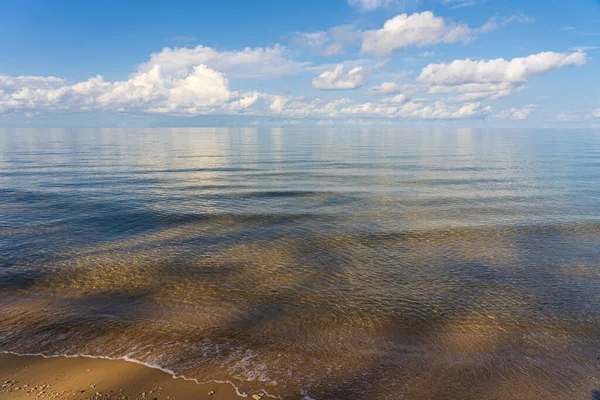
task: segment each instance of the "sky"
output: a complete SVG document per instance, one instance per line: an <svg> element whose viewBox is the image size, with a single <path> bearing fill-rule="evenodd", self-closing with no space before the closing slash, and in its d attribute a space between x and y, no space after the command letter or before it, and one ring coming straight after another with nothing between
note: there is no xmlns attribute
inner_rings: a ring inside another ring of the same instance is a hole
<svg viewBox="0 0 600 400"><path fill-rule="evenodd" d="M252 1L248 0L192 1L121 1L21 0L0 2L0 126L42 126L61 127L94 126L218 126L290 125L340 126L427 126L600 127L600 0L545 1L483 0L356 0Z"/></svg>

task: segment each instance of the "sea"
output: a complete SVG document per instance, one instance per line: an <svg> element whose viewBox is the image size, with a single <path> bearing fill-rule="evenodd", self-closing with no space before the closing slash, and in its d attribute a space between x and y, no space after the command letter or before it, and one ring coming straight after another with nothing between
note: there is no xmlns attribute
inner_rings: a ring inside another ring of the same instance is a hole
<svg viewBox="0 0 600 400"><path fill-rule="evenodd" d="M0 352L116 358L139 362L199 382L229 382L242 396L261 391L280 399L599 399L600 391L600 131L578 129L335 128L256 128L106 129L0 129Z"/></svg>

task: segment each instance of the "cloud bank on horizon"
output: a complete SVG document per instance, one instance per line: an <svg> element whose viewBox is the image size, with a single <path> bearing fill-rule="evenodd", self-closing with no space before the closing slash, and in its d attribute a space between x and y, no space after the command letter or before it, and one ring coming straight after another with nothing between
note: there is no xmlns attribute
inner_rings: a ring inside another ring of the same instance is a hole
<svg viewBox="0 0 600 400"><path fill-rule="evenodd" d="M445 16L431 10L405 10L421 7L421 2L388 0L349 0L345 6L353 20L327 26L318 31L292 32L276 44L221 50L218 45L194 44L184 47L168 46L149 55L124 79L109 79L97 74L80 81L53 75L13 75L0 73L0 118L23 120L76 113L104 112L125 115L143 115L193 117L210 115L293 120L309 120L325 123L361 118L384 121L405 120L456 120L465 119L522 121L546 108L545 121L600 121L600 94L584 99L573 90L586 76L599 84L591 53L598 47L573 41L566 47L564 38L553 48L550 44L539 51L528 51L529 45L521 45L523 32L529 30L541 37L547 33L537 26L546 15L530 15L521 10L503 16L471 0L439 0L438 7L452 16ZM490 14L477 21L461 11L480 7L479 15ZM557 88L564 93L560 99L555 99ZM599 41L600 36L589 35L588 39Z"/></svg>

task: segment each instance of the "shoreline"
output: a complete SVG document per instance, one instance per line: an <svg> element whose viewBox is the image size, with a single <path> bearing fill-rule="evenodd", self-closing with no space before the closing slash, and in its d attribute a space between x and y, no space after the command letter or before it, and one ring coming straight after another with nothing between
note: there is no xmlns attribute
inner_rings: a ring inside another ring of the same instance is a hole
<svg viewBox="0 0 600 400"><path fill-rule="evenodd" d="M187 400L204 399L227 400L251 399L258 393L240 394L233 384L216 382L199 383L194 380L175 376L166 371L134 361L96 357L78 356L65 356L21 355L10 353L0 353L0 397L12 400L39 399L70 400L102 399L137 400ZM264 396L265 400L272 397Z"/></svg>

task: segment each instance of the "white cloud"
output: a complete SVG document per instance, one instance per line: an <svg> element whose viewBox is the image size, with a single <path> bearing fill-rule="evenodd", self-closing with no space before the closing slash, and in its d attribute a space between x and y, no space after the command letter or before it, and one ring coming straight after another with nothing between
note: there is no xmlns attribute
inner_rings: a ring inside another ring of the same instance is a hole
<svg viewBox="0 0 600 400"><path fill-rule="evenodd" d="M334 43L329 45L322 51L322 55L326 56L330 56L339 54L343 53L343 46L339 43Z"/></svg>
<svg viewBox="0 0 600 400"><path fill-rule="evenodd" d="M361 32L353 24L346 24L333 27L325 31L321 31L305 33L296 33L291 42L298 46L312 48L319 50L320 54L325 56L329 56L343 53L344 46L356 44L359 40L361 36Z"/></svg>
<svg viewBox="0 0 600 400"><path fill-rule="evenodd" d="M480 100L498 98L522 89L530 77L569 65L585 64L585 54L542 53L509 61L501 59L486 61L457 60L449 64L431 64L423 69L417 81L404 81L408 72L391 77L392 81L373 86L368 93L387 96L378 101L360 103L344 98L333 100L313 99L231 89L228 76L242 76L241 69L246 68L246 74L255 74L253 68L263 68L274 73L298 69L318 71L319 76L313 80L313 88L320 90L356 89L365 85L375 70L383 65L373 60L360 59L334 65L307 66L300 65L289 57L288 51L279 45L271 48L247 49L237 52L218 52L202 45L192 49L167 49L155 54L125 81L106 81L100 75L78 83L69 83L59 77L23 76L0 76L0 113L30 115L45 113L102 111L135 114L162 114L188 116L207 115L241 115L287 119L304 118L325 120L355 118L410 119L437 119L482 118L491 114L489 108L481 105ZM492 115L492 118L524 119L536 108L532 104L522 109L511 109ZM433 96L448 94L455 95L444 100L432 99L415 99L416 92ZM600 118L600 111L593 110L581 115L582 119ZM208 62L194 64L198 59Z"/></svg>
<svg viewBox="0 0 600 400"><path fill-rule="evenodd" d="M241 115L288 119L301 118L336 119L345 118L422 119L439 119L472 118L482 115L478 102L461 105L453 105L438 101L431 104L411 101L402 93L379 102L357 103L345 98L334 100L308 99L301 97L289 97L256 92L246 92L230 91L226 75L201 64L184 76L170 74L157 65L147 72L138 72L126 81L108 82L99 76L69 86L54 79L47 79L57 87L19 86L0 92L0 112L28 115L37 113L82 112L95 110L128 113L143 113L191 116L200 115ZM341 73L339 67L325 84L331 87L352 87L360 84L363 78L361 66L346 74ZM20 82L44 82L44 79L23 77ZM3 82L9 81L4 77Z"/></svg>
<svg viewBox="0 0 600 400"><path fill-rule="evenodd" d="M402 94L398 94L398 95L391 97L383 98L381 101L381 102L386 103L403 103L407 101L408 101L408 99L406 95Z"/></svg>
<svg viewBox="0 0 600 400"><path fill-rule="evenodd" d="M600 49L600 46L578 46L571 48L571 50L576 51L583 52L587 51Z"/></svg>
<svg viewBox="0 0 600 400"><path fill-rule="evenodd" d="M456 85L431 85L427 91L428 94L451 93L462 93L448 99L449 101L458 103L478 101L489 99L495 100L499 98L507 96L511 94L522 90L525 87L521 85L516 85L510 82L502 82L498 83L471 83Z"/></svg>
<svg viewBox="0 0 600 400"><path fill-rule="evenodd" d="M348 99L325 101L319 99L309 100L299 97L295 98L256 92L239 92L230 90L225 75L201 64L185 75L167 73L158 65L153 66L148 72L138 72L126 81L107 82L100 76L72 85L60 85L51 88L34 86L40 82L58 83L53 77L46 80L35 77L3 78L3 89L0 93L0 113L21 113L26 116L32 113L81 112L98 110L127 113L144 113L194 116L211 114L215 115L236 114L288 118L323 117L330 118L342 115L340 109L351 103ZM332 82L333 87L358 84L355 78L360 80L360 67ZM15 86L16 80L22 83ZM10 89L6 81L11 83ZM35 85L28 86L32 81Z"/></svg>
<svg viewBox="0 0 600 400"><path fill-rule="evenodd" d="M318 31L316 32L312 32L306 33L300 32L295 35L292 40L296 45L304 47L317 47L323 45L329 41L328 33L325 31Z"/></svg>
<svg viewBox="0 0 600 400"><path fill-rule="evenodd" d="M406 119L453 119L472 118L483 115L485 110L479 111L480 103L469 103L459 106L449 105L442 101L438 101L431 104L426 105L420 102L408 101L402 104L386 104L370 102L366 103L349 106L340 110L340 114L368 117L399 118Z"/></svg>
<svg viewBox="0 0 600 400"><path fill-rule="evenodd" d="M408 95L413 95L419 93L426 93L429 88L425 85L417 83L413 83L390 81L382 82L381 84L373 86L365 93L371 95L378 96L394 94L398 93L402 93Z"/></svg>
<svg viewBox="0 0 600 400"><path fill-rule="evenodd" d="M480 101L488 99L492 100L496 100L502 97L504 97L516 92L522 90L522 87L519 87L510 89L494 91L470 92L464 93L448 98L447 101L455 103L460 103L469 102Z"/></svg>
<svg viewBox="0 0 600 400"><path fill-rule="evenodd" d="M338 100L328 101L317 99L309 100L302 98L290 98L265 94L260 94L261 102L258 103L251 109L246 110L245 115L277 116L291 118L330 118L340 116L339 109L353 101L343 98Z"/></svg>
<svg viewBox="0 0 600 400"><path fill-rule="evenodd" d="M523 23L535 21L521 12L499 21L495 16L478 28L471 28L466 24L449 22L441 17L436 17L430 10L419 13L414 13L410 15L404 13L386 21L382 29L365 31L363 34L362 51L380 56L388 56L397 50L415 46L422 47L443 43L468 42L476 38L478 34L487 33L505 26L513 22ZM465 1L460 4L467 4Z"/></svg>
<svg viewBox="0 0 600 400"><path fill-rule="evenodd" d="M418 93L432 95L456 93L456 95L445 99L449 103L468 103L479 102L483 100L495 100L523 90L528 79L536 75L540 75L550 71L568 66L578 66L584 64L586 60L586 54L579 52L568 54L547 52L507 61L500 59L486 61L456 60L448 64L430 64L424 68L416 81L411 83L387 82L371 87L367 94L374 95L387 95L397 93L413 96Z"/></svg>
<svg viewBox="0 0 600 400"><path fill-rule="evenodd" d="M505 20L502 25L505 25L513 22L524 23L530 23L535 22L534 18L528 16L521 12L517 12L519 13L513 15Z"/></svg>
<svg viewBox="0 0 600 400"><path fill-rule="evenodd" d="M432 94L457 92L460 93L487 92L491 91L492 92L507 90L512 87L510 82L502 82L500 83L466 83L458 85L453 86L449 85L434 85L429 88L428 93Z"/></svg>
<svg viewBox="0 0 600 400"><path fill-rule="evenodd" d="M303 97L289 97L264 93L231 91L225 75L201 64L184 76L170 74L157 65L147 72L138 72L126 81L108 82L99 76L73 85L60 84L52 88L23 86L0 92L0 113L20 113L27 116L35 113L80 112L96 110L136 114L143 113L191 116L202 115L242 115L289 119L299 118L320 119L360 118L407 119L441 119L472 118L481 116L485 113L476 102L459 105L453 105L438 101L429 104L409 100L403 93L379 102L356 103L345 98L335 100L307 99ZM359 67L347 74L333 71L334 77L326 82L332 87L347 87L358 85L362 77ZM24 82L41 81L38 79L20 79Z"/></svg>
<svg viewBox="0 0 600 400"><path fill-rule="evenodd" d="M492 31L506 26L514 22L521 23L530 23L535 22L535 19L531 18L521 12L500 20L496 17L490 18L484 25L477 29L477 33L487 33Z"/></svg>
<svg viewBox="0 0 600 400"><path fill-rule="evenodd" d="M372 86L368 93L368 94L377 95L386 95L400 92L402 89L402 85L397 82L384 82L379 85Z"/></svg>
<svg viewBox="0 0 600 400"><path fill-rule="evenodd" d="M141 112L178 114L199 113L203 108L223 104L232 97L228 87L228 81L222 73L215 71L202 64L196 66L186 75L174 75L164 72L160 66L156 65L146 72L139 72L126 81L107 82L100 76L72 85L61 85L53 87L41 87L29 84L33 79L21 79L22 85L12 87L0 101L0 110L29 112L34 111L83 111L100 110L122 112ZM38 83L38 78L33 82Z"/></svg>
<svg viewBox="0 0 600 400"><path fill-rule="evenodd" d="M362 52L386 56L397 50L413 46L421 47L444 42L449 43L461 41L468 42L473 38L473 31L465 24L448 23L441 17L437 17L430 10L421 13L407 14L400 14L385 22L382 29L363 32Z"/></svg>
<svg viewBox="0 0 600 400"><path fill-rule="evenodd" d="M280 45L276 45L272 47L256 48L246 48L240 51L218 51L209 47L199 45L193 48L165 48L160 52L151 54L150 62L140 65L140 72L146 72L159 65L164 73L185 75L197 65L203 64L212 69L225 73L230 77L245 78L254 78L293 75L303 71L310 63L296 61L291 58L291 52L286 48Z"/></svg>
<svg viewBox="0 0 600 400"><path fill-rule="evenodd" d="M339 62L340 63L335 63L321 64L309 67L305 70L312 72L316 72L320 73L333 70L340 65L343 65L344 70L349 69L353 69L359 67L366 67L373 70L385 64L381 63L377 63L371 59L361 58L363 59L358 59Z"/></svg>
<svg viewBox="0 0 600 400"><path fill-rule="evenodd" d="M389 2L385 0L348 0L348 4L351 6L359 8L366 11L374 10L384 5Z"/></svg>
<svg viewBox="0 0 600 400"><path fill-rule="evenodd" d="M420 3L420 1L416 0L348 0L348 4L353 7L355 7L362 11L373 11L379 8L390 7L403 8Z"/></svg>
<svg viewBox="0 0 600 400"><path fill-rule="evenodd" d="M558 114L555 118L558 121L564 121L562 122L569 121L578 121L582 119L581 113L577 113L564 111Z"/></svg>
<svg viewBox="0 0 600 400"><path fill-rule="evenodd" d="M580 66L586 63L586 55L582 52L576 52L571 54L550 52L544 52L522 58L515 58L509 61L502 58L488 61L456 60L449 64L430 64L423 69L417 80L422 83L445 85L457 85L469 83L483 83L506 82L521 84L533 76L544 74L552 70L562 68L566 66Z"/></svg>
<svg viewBox="0 0 600 400"><path fill-rule="evenodd" d="M554 118L558 121L576 121L591 120L600 119L600 108L597 109L592 109L584 111L575 111L577 112L569 111L565 111L561 112Z"/></svg>
<svg viewBox="0 0 600 400"><path fill-rule="evenodd" d="M241 96L236 100L233 101L226 105L226 108L230 110L243 110L248 108L257 103L264 96L260 93L255 92L253 93L248 93Z"/></svg>
<svg viewBox="0 0 600 400"><path fill-rule="evenodd" d="M343 74L344 70L344 66L340 64L332 71L326 71L312 81L313 88L320 90L343 90L354 89L365 85L372 73L372 68L364 67L362 66L351 69L347 74Z"/></svg>
<svg viewBox="0 0 600 400"><path fill-rule="evenodd" d="M452 8L460 8L470 6L477 4L477 0L442 0L443 3L450 6Z"/></svg>
<svg viewBox="0 0 600 400"><path fill-rule="evenodd" d="M392 75L393 81L389 81L383 82L381 84L373 86L365 93L371 95L385 95L397 93L402 92L418 93L420 90L415 90L415 86L420 88L424 85L419 84L407 83L406 84L405 79L411 75L412 71L402 71Z"/></svg>
<svg viewBox="0 0 600 400"><path fill-rule="evenodd" d="M331 41L345 45L353 44L360 40L361 32L355 25L351 24L344 24L346 25L341 25L331 28L327 31Z"/></svg>
<svg viewBox="0 0 600 400"><path fill-rule="evenodd" d="M491 118L496 119L524 120L536 109L537 105L533 104L529 104L524 107L520 109L514 108L508 109L492 115Z"/></svg>
<svg viewBox="0 0 600 400"><path fill-rule="evenodd" d="M53 87L60 84L64 83L64 79L52 76L47 77L41 76L15 76L13 77L4 75L0 75L0 89L9 89L11 88L27 86L31 88L36 87Z"/></svg>

